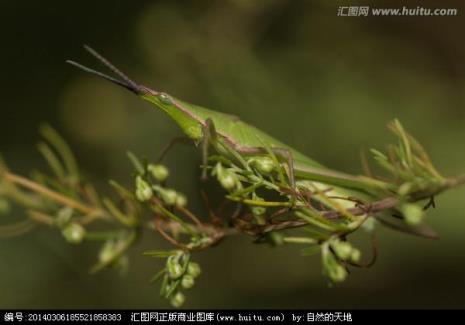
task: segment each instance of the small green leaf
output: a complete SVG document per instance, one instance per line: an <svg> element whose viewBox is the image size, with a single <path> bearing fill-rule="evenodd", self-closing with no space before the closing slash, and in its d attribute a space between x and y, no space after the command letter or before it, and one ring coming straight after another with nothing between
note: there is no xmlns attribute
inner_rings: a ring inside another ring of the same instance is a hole
<svg viewBox="0 0 465 325"><path fill-rule="evenodd" d="M107 198L103 198L103 203L106 208L111 215L113 217L117 220L124 225L129 227L133 227L137 225L138 221L136 217L132 215L128 215L124 213L117 208L115 204L111 200Z"/></svg>
<svg viewBox="0 0 465 325"><path fill-rule="evenodd" d="M71 207L67 206L63 207L59 210L55 219L55 224L60 228L64 228L70 221L73 215L74 211Z"/></svg>
<svg viewBox="0 0 465 325"><path fill-rule="evenodd" d="M130 151L128 151L127 154L128 157L131 162L136 170L138 174L143 175L145 172L144 166L136 156Z"/></svg>
<svg viewBox="0 0 465 325"><path fill-rule="evenodd" d="M156 282L165 274L166 270L167 269L163 269L158 272L150 279L150 283L154 283Z"/></svg>
<svg viewBox="0 0 465 325"><path fill-rule="evenodd" d="M319 246L315 245L316 246L312 246L301 249L301 255L304 256L311 256L316 254L320 252L320 250L321 250Z"/></svg>
<svg viewBox="0 0 465 325"><path fill-rule="evenodd" d="M79 170L77 165L76 160L71 150L66 142L59 134L56 130L47 125L44 125L40 128L40 132L45 139L54 147L61 157L68 172L68 173L72 178L76 182L79 178Z"/></svg>
<svg viewBox="0 0 465 325"><path fill-rule="evenodd" d="M38 149L45 159L49 165L51 169L57 178L61 180L65 178L65 173L64 168L61 163L59 159L55 154L51 148L50 148L46 143L42 142L38 144Z"/></svg>
<svg viewBox="0 0 465 325"><path fill-rule="evenodd" d="M113 180L110 180L109 182L110 186L111 186L123 197L133 198L134 197L133 193L128 190L117 182Z"/></svg>

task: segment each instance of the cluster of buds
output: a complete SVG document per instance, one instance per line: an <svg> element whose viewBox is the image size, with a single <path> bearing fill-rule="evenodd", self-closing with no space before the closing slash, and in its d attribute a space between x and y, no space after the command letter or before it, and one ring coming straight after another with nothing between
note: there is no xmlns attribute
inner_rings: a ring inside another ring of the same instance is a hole
<svg viewBox="0 0 465 325"><path fill-rule="evenodd" d="M185 301L185 296L182 291L183 290L191 289L195 283L195 278L199 276L201 272L200 266L197 263L190 261L190 255L183 251L178 251L169 257L168 258L166 264L166 273L164 282L165 284L163 290L166 296L170 298L170 302L172 306L177 308L182 306Z"/></svg>
<svg viewBox="0 0 465 325"><path fill-rule="evenodd" d="M334 282L340 282L344 281L348 274L346 267L341 264L341 262L347 262L356 263L360 260L361 256L361 252L346 241L342 241L338 238L333 238L322 245L322 258L323 270L324 274L330 278Z"/></svg>
<svg viewBox="0 0 465 325"><path fill-rule="evenodd" d="M359 261L361 257L361 253L360 250L352 246L349 242L345 241L341 241L340 239L334 239L330 241L330 246L336 255L340 260L347 261L354 263L360 262Z"/></svg>
<svg viewBox="0 0 465 325"><path fill-rule="evenodd" d="M99 265L108 265L120 270L121 274L124 274L127 270L129 266L129 260L128 256L123 254L128 238L123 236L119 236L108 240L104 243L99 252L98 257Z"/></svg>
<svg viewBox="0 0 465 325"><path fill-rule="evenodd" d="M153 189L157 195L165 204L169 206L173 206L184 207L187 203L187 199L185 195L170 188L166 188L158 185L153 185Z"/></svg>
<svg viewBox="0 0 465 325"><path fill-rule="evenodd" d="M147 173L137 175L135 179L135 197L141 202L148 202L154 195L169 206L177 206L184 207L187 203L187 198L183 194L178 192L171 188L167 188L164 184L169 175L169 171L166 166L159 164L149 164L147 167Z"/></svg>

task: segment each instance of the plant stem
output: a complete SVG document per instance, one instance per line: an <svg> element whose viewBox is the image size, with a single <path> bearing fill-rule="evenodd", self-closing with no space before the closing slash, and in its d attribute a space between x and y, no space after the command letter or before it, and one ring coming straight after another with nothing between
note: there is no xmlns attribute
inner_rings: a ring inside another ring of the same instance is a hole
<svg viewBox="0 0 465 325"><path fill-rule="evenodd" d="M20 185L28 189L33 191L44 195L57 202L82 212L85 214L92 214L96 212L96 209L87 206L70 198L49 189L37 183L18 175L8 172L4 174L4 178L9 181L15 184Z"/></svg>

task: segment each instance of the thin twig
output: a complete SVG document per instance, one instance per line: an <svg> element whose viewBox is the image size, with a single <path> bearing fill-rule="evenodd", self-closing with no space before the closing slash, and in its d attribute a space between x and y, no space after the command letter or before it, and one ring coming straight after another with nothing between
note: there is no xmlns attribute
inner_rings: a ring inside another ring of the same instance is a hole
<svg viewBox="0 0 465 325"><path fill-rule="evenodd" d="M51 226L54 224L54 219L53 217L49 215L38 211L32 210L28 210L27 212L29 217L33 220L37 222Z"/></svg>
<svg viewBox="0 0 465 325"><path fill-rule="evenodd" d="M157 218L155 218L154 223L156 229L162 237L175 246L184 250L187 251L189 250L186 246L176 240L172 237L166 233L161 225L160 220Z"/></svg>
<svg viewBox="0 0 465 325"><path fill-rule="evenodd" d="M203 223L191 212L187 209L181 206L176 206L175 208L192 220L196 225L202 227L203 225Z"/></svg>
<svg viewBox="0 0 465 325"><path fill-rule="evenodd" d="M363 215L370 211L370 213L374 213L382 211L387 209L394 208L398 202L398 198L390 197L385 199L378 201L369 205L360 206L348 209L346 210L354 216L358 216ZM290 220L288 221L284 221L280 223L262 226L259 226L256 228L259 233L264 233L272 231L281 230L309 225L307 221L301 220ZM341 217L341 212L333 210L328 211L322 211L321 214L324 217L328 219L337 219Z"/></svg>
<svg viewBox="0 0 465 325"><path fill-rule="evenodd" d="M44 195L55 201L64 205L80 211L86 214L90 214L95 213L96 209L87 206L70 198L60 194L45 187L37 183L18 175L12 173L6 172L4 176L6 180L16 184L20 185L33 191Z"/></svg>

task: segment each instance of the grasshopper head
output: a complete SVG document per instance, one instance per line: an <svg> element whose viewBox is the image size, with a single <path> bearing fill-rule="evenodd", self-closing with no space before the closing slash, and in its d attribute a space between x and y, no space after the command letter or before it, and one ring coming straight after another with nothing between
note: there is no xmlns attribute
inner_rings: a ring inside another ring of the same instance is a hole
<svg viewBox="0 0 465 325"><path fill-rule="evenodd" d="M84 48L122 79L117 79L95 70L78 63L74 61L68 60L66 62L80 69L109 81L125 88L146 100L165 110L174 104L174 99L165 93L156 91L145 86L136 83L104 57L96 51L85 44Z"/></svg>
<svg viewBox="0 0 465 325"><path fill-rule="evenodd" d="M85 45L84 48L95 57L116 74L121 79L117 79L73 61L69 60L66 62L80 69L104 79L125 88L134 93L143 99L148 101L167 113L178 123L187 135L194 139L201 138L201 132L199 122L195 120L191 113L180 107L178 101L169 95L165 93L153 90L145 86L136 83L127 76L97 52L91 48ZM186 123L186 118L191 122Z"/></svg>
<svg viewBox="0 0 465 325"><path fill-rule="evenodd" d="M175 100L169 95L163 92L156 91L142 85L139 86L140 94L139 92L140 97L148 101L165 110L175 105Z"/></svg>

